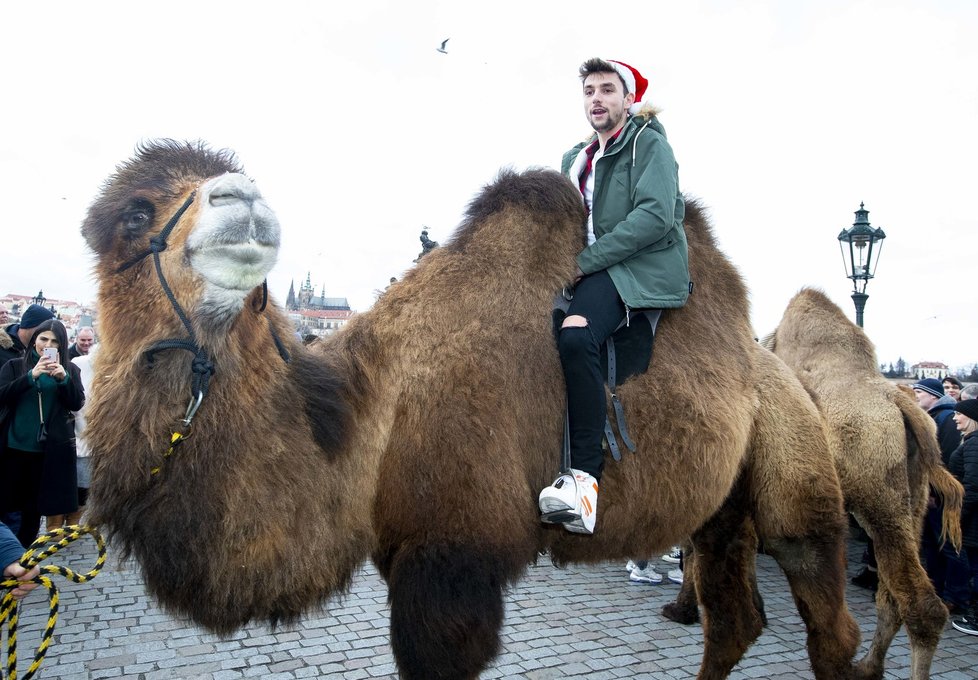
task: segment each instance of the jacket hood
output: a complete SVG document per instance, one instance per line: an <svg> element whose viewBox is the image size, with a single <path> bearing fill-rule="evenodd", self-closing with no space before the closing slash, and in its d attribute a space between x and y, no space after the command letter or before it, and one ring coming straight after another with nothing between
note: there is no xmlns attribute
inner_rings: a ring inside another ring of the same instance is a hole
<svg viewBox="0 0 978 680"><path fill-rule="evenodd" d="M13 348L20 343L15 341L14 338L16 335L18 328L18 324L13 324L0 331L0 350L8 350Z"/></svg>
<svg viewBox="0 0 978 680"><path fill-rule="evenodd" d="M955 404L957 403L955 399L947 395L939 398L929 410L929 412L933 412L942 410L953 409Z"/></svg>
<svg viewBox="0 0 978 680"><path fill-rule="evenodd" d="M633 118L640 128L648 122L648 126L665 137L666 136L664 128L658 118L659 109L650 104L644 104L640 110Z"/></svg>

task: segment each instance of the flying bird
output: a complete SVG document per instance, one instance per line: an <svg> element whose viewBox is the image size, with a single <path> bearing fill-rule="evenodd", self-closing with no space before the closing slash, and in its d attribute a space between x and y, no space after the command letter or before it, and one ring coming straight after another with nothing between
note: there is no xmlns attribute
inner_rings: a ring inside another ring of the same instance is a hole
<svg viewBox="0 0 978 680"><path fill-rule="evenodd" d="M440 47L437 48L437 51L444 54L447 54L447 51L446 46L449 39L444 39L441 43Z"/></svg>

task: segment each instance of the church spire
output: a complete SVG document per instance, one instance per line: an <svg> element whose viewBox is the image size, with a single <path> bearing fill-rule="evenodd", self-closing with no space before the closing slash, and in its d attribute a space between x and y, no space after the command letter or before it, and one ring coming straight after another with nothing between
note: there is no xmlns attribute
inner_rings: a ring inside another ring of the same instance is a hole
<svg viewBox="0 0 978 680"><path fill-rule="evenodd" d="M297 308L295 296L294 284L294 280L290 280L290 288L287 297L286 303L286 307L293 310Z"/></svg>

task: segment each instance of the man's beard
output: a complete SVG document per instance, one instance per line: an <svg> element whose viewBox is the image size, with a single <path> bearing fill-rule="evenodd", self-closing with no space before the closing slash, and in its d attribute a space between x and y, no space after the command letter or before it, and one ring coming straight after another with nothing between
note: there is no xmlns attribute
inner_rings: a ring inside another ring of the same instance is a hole
<svg viewBox="0 0 978 680"><path fill-rule="evenodd" d="M621 123L624 117L624 110L616 116L609 111L606 115L605 120L602 124L595 124L593 116L589 116L592 127L596 132L605 132L613 130Z"/></svg>

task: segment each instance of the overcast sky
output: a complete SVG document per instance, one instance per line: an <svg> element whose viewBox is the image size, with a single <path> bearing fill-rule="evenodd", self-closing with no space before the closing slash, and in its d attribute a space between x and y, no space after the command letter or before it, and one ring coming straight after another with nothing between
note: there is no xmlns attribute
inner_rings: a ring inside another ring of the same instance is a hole
<svg viewBox="0 0 978 680"><path fill-rule="evenodd" d="M576 67L590 55L627 61L644 72L679 162L682 189L708 205L721 246L747 279L756 332L763 335L776 325L790 297L805 284L821 288L854 319L854 311L836 237L864 201L871 223L887 233L865 314L865 326L883 362L937 360L956 368L978 362L975 278L978 232L973 206L978 177L978 4L972 0L821 2L725 0L627 3L434 0L349 2L166 2L5 3L0 11L1 134L0 190L5 208L0 291L93 302L92 259L77 230L101 183L141 140L162 137L197 139L235 151L282 220L284 246L268 284L279 301L310 272L315 288L365 311L392 276L401 276L419 252L422 226L439 242L449 238L470 198L504 166L558 165L562 153L587 134ZM435 50L448 37L447 55Z"/></svg>

